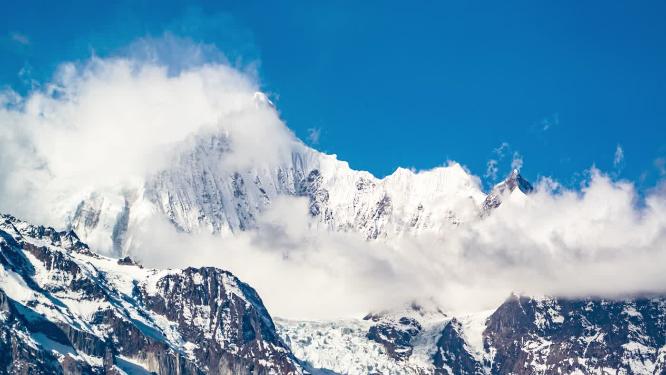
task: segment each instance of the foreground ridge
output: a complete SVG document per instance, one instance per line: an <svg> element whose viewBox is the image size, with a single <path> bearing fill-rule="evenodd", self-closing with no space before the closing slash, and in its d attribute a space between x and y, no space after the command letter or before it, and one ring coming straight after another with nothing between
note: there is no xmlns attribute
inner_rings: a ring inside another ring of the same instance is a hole
<svg viewBox="0 0 666 375"><path fill-rule="evenodd" d="M131 374L152 372L162 374L301 374L302 369L289 349L277 335L273 322L257 293L229 272L210 267L163 271L145 268L127 259L117 260L96 255L71 231L59 232L51 228L32 225L8 215L0 215L0 319L2 323L0 334L0 373L37 374Z"/></svg>
<svg viewBox="0 0 666 375"><path fill-rule="evenodd" d="M410 309L368 315L365 320L319 322L277 321L279 331L296 355L312 368L326 368L341 374L601 374L666 374L666 298L639 298L623 300L554 298L512 295L495 310L471 314L450 315L439 312L424 314L422 309Z"/></svg>

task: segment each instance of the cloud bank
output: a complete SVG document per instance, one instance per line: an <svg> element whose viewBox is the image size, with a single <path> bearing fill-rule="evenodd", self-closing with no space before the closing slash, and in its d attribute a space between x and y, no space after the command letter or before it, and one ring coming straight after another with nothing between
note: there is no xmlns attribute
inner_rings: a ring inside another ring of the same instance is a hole
<svg viewBox="0 0 666 375"><path fill-rule="evenodd" d="M225 133L231 140L229 157L224 160L230 166L240 167L254 163L259 159L275 159L286 152L295 138L283 124L265 97L257 94L258 88L255 78L224 63L203 63L195 46L173 48L161 43L151 51L144 40L131 51L141 50L146 58L93 58L82 64L67 63L60 66L52 82L36 89L24 98L8 90L0 95L0 123L3 129L0 138L0 209L40 222L58 224L64 218L51 216L50 212L64 212L48 209L54 205L70 205L87 192L119 189L139 185L146 175L167 166L174 149L194 135L211 129ZM169 48L195 55L196 65L182 64L175 68L156 61L161 54L173 57L173 53L158 52Z"/></svg>
<svg viewBox="0 0 666 375"><path fill-rule="evenodd" d="M148 265L162 267L213 265L228 269L255 287L275 315L296 318L330 318L361 314L415 300L433 300L448 310L473 310L494 307L512 291L570 296L592 295L607 296L666 292L666 187L655 188L641 198L631 182L619 181L593 168L581 190L569 190L548 179L542 179L528 199L508 199L486 219L462 224L456 230L438 235L406 236L390 242L364 240L355 235L313 230L306 200L286 197L276 202L259 220L259 228L228 238L179 232L165 220L154 218L134 234L133 253ZM202 131L223 130L231 141L224 168L243 168L256 163L285 157L296 140L265 96L257 95L257 78L222 61L199 61L195 64L167 65L150 53L151 58L94 58L82 64L63 64L50 84L41 86L24 98L7 90L0 97L0 210L38 222L61 226L65 218L56 216L91 191L114 191L139 185L145 176L168 165L174 149ZM488 176L494 179L498 173L496 161L488 166ZM495 151L499 160L509 151L506 143ZM512 166L522 166L522 158L514 152Z"/></svg>
<svg viewBox="0 0 666 375"><path fill-rule="evenodd" d="M528 200L507 199L494 213L484 220L459 226L457 230L438 235L401 238L387 242L362 240L356 235L312 230L305 200L301 198L283 198L266 213L257 231L248 231L229 239L175 232L169 223L151 223L139 237L147 242L136 255L149 264L164 267L177 267L185 264L208 265L212 264L228 268L257 288L270 308L279 316L310 319L360 315L373 310L395 307L411 301L433 301L447 310L474 311L495 307L511 292L579 297L584 296L620 297L666 292L666 196L663 190L651 192L640 209L635 204L638 198L631 184L614 180L594 169L581 191L566 190L549 180L543 180Z"/></svg>

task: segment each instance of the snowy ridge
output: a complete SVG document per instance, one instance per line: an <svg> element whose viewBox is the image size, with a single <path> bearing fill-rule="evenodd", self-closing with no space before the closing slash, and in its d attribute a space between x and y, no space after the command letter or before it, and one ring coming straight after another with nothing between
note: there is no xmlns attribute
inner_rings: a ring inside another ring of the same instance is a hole
<svg viewBox="0 0 666 375"><path fill-rule="evenodd" d="M461 223L478 219L485 196L478 180L457 163L420 172L399 168L391 175L381 179L367 172L354 170L334 155L320 153L295 139L275 160L255 160L249 165L239 165L229 158L234 153L232 138L222 129L209 129L175 146L169 167L155 172L134 186L119 186L116 191L84 191L74 205L62 213L64 223L100 251L117 256L126 254L132 240L132 234L151 218L158 217L167 219L180 230L229 236L239 231L256 228L257 220L279 197L305 197L309 202L309 214L316 218L317 227L335 231L354 232L367 239L380 239L403 235L445 231Z"/></svg>
<svg viewBox="0 0 666 375"><path fill-rule="evenodd" d="M227 272L212 268L190 268L183 270L165 270L147 269L126 259L120 260L104 257L91 252L86 244L80 242L74 232L58 232L51 228L32 225L3 214L0 218L0 298L3 302L1 315L7 330L5 337L20 337L19 343L33 351L31 362L21 363L19 358L8 358L9 362L0 361L0 369L37 364L37 358L45 363L39 366L46 373L70 373L69 367L74 366L84 373L123 373L125 367L168 374L233 373L270 373L293 374L301 373L300 367L288 348L278 339L273 323L256 292ZM0 347L13 344L0 340Z"/></svg>

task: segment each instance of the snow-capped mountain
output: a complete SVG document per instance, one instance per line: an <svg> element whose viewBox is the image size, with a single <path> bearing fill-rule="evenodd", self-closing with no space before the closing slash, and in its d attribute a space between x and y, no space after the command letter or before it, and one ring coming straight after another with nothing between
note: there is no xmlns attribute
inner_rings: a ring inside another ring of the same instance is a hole
<svg viewBox="0 0 666 375"><path fill-rule="evenodd" d="M278 330L297 356L313 368L325 368L341 374L615 374L666 374L666 298L642 298L627 300L581 299L562 299L512 295L494 311L457 315L445 314L424 316L413 311L401 311L386 315L371 315L364 320L321 322L298 322L277 320Z"/></svg>
<svg viewBox="0 0 666 375"><path fill-rule="evenodd" d="M500 206L502 202L503 197L510 197L510 199L523 199L524 196L534 191L533 187L527 180L522 177L517 169L514 169L508 177L503 181L496 185L486 197L482 206L484 212L487 213L491 210Z"/></svg>
<svg viewBox="0 0 666 375"><path fill-rule="evenodd" d="M153 174L137 187L122 187L119 192L98 191L88 192L66 215L68 224L84 239L108 254L121 255L131 242L131 233L149 218L159 216L167 219L180 230L191 232L205 232L225 236L256 227L257 219L280 197L302 197L309 201L309 214L315 217L318 228L336 231L354 232L367 239L389 238L409 233L440 232L465 221L474 220L478 217L485 197L477 179L456 163L418 173L402 168L397 169L392 175L379 179L367 172L354 170L334 156L321 153L295 141L290 153L279 160L256 164L248 168L235 168L224 163L232 143L222 132L193 137L176 154L169 167Z"/></svg>
<svg viewBox="0 0 666 375"><path fill-rule="evenodd" d="M666 299L660 296L621 300L548 298L541 296L512 295L495 310L455 314L420 302L398 309L369 313L365 318L330 321L296 321L271 317L255 290L228 272L213 267L161 270L142 267L127 256L142 230L149 230L155 222L168 223L178 231L230 237L261 228L263 217L283 199L305 201L308 229L356 234L365 241L397 241L400 237L441 235L485 219L504 203L527 200L534 187L515 170L486 195L477 179L457 163L418 173L402 167L383 179L351 168L346 162L312 149L294 138L270 156L239 154L232 135L221 126L202 131L171 147L170 162L131 183L84 191L81 196L67 197L53 207L63 207L64 231L36 226L7 215L0 215L0 373L25 374L129 374L155 372L161 374L486 374L666 374ZM268 98L259 94L252 100L262 108L273 108ZM153 246L144 240L140 247Z"/></svg>
<svg viewBox="0 0 666 375"><path fill-rule="evenodd" d="M432 306L413 304L404 308L368 314L364 319L336 321L294 321L271 318L256 292L231 274L215 268L189 268L181 270L158 270L141 267L129 258L115 259L95 254L74 232L33 225L8 215L0 215L0 373L17 374L225 374L443 374L666 374L666 298L646 297L622 300L553 298L512 295L495 310L470 314L451 314Z"/></svg>
<svg viewBox="0 0 666 375"><path fill-rule="evenodd" d="M145 374L149 372L163 374L297 374L303 372L297 360L277 334L272 320L257 293L230 273L214 268L189 268L181 270L159 270L144 268L127 258L119 260L103 257L93 252L71 231L59 232L51 228L32 225L8 215L1 215L0 220L0 317L2 323L0 337L0 373L25 374Z"/></svg>

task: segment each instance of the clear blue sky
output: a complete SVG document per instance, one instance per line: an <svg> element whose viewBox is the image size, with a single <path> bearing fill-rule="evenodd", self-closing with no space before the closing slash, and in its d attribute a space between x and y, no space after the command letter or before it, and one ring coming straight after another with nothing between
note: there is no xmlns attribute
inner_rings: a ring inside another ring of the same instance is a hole
<svg viewBox="0 0 666 375"><path fill-rule="evenodd" d="M478 175L485 174L487 161L498 156L492 151L505 141L524 158L523 174L532 180L543 174L572 185L580 178L577 174L594 164L604 170L634 181L641 187L653 186L660 176L659 159L666 155L666 1L484 1L420 2L418 7L405 5L412 2L252 2L212 2L208 3L117 1L63 5L52 2L32 3L3 1L0 22L0 83L23 92L27 89L26 77L45 81L61 61L85 59L94 51L100 55L114 53L140 36L161 36L165 31L215 45L233 61L258 61L262 88L271 94L289 127L305 140L309 129L321 129L317 149L337 154L354 168L366 169L382 177L400 166L428 169L451 159L461 162ZM612 166L617 144L623 148L624 160L616 167ZM510 155L500 161L500 174L509 173Z"/></svg>

